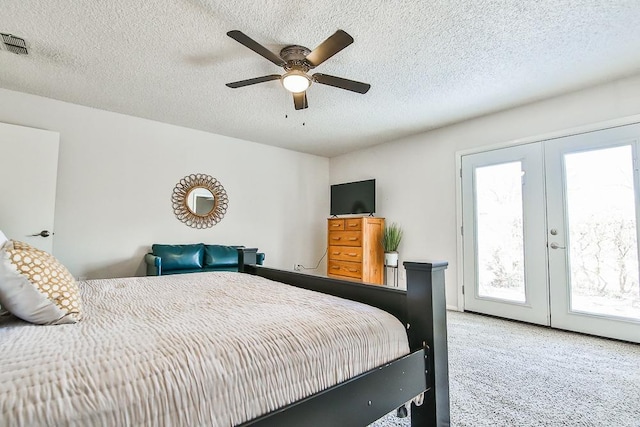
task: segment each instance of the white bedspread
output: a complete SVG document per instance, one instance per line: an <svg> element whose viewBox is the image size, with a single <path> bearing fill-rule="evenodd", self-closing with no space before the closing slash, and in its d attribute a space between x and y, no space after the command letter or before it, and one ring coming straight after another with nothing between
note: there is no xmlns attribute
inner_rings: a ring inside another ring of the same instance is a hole
<svg viewBox="0 0 640 427"><path fill-rule="evenodd" d="M400 322L388 313L369 306L289 286L246 274L221 272L155 277L128 278L79 282L85 310L84 320L76 324L51 326L30 325L11 317L0 317L0 425L17 426L61 425L84 426L150 425L159 426L232 426L251 419L326 388L408 353L406 333Z"/></svg>

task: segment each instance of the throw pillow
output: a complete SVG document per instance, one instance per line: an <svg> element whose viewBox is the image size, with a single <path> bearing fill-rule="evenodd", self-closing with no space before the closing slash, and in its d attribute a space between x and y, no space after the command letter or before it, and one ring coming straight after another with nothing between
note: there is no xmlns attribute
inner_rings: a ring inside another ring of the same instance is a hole
<svg viewBox="0 0 640 427"><path fill-rule="evenodd" d="M8 240L4 233L0 230L0 248L2 248L2 247Z"/></svg>
<svg viewBox="0 0 640 427"><path fill-rule="evenodd" d="M0 304L14 315L26 321L37 324L61 324L77 322L81 316L81 305L77 283L67 269L54 257L48 253L21 242L10 240L0 249Z"/></svg>
<svg viewBox="0 0 640 427"><path fill-rule="evenodd" d="M8 240L3 232L0 229L0 250L3 246ZM8 311L2 307L1 303L0 306L0 316L2 316L8 314Z"/></svg>

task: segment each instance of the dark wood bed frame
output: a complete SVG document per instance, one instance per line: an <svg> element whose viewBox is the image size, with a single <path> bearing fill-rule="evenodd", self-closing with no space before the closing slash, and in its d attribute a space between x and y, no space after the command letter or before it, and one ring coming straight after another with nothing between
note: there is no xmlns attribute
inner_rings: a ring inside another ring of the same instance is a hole
<svg viewBox="0 0 640 427"><path fill-rule="evenodd" d="M325 427L334 426L364 427L404 404L424 391L424 403L419 406L411 403L411 426L449 426L450 421L444 271L448 264L444 262L404 262L407 280L407 291L357 283L245 264L242 268L244 272L295 286L341 297L374 306L393 314L407 327L410 349L410 354L316 394L243 424L242 426L264 427L311 426ZM247 254L245 260L250 262L251 255Z"/></svg>

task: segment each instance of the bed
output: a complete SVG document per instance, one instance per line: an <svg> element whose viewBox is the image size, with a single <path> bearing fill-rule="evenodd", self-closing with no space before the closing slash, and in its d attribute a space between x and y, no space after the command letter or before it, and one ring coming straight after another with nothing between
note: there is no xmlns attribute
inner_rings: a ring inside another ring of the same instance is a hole
<svg viewBox="0 0 640 427"><path fill-rule="evenodd" d="M0 425L83 425L340 426L364 426L425 392L422 406L411 405L412 426L449 425L449 414L444 291L444 263L406 263L408 291L346 282L246 264L242 273L198 273L176 276L126 278L80 282L86 317L77 324L49 326L32 325L7 316L0 319Z"/></svg>

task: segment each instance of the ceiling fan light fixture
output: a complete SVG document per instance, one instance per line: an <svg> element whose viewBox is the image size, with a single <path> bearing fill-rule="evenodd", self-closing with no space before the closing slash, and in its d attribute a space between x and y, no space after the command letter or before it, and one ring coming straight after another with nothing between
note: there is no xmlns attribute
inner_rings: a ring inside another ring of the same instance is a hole
<svg viewBox="0 0 640 427"><path fill-rule="evenodd" d="M302 110L308 108L308 104L306 91L312 83L316 83L354 92L364 94L370 89L371 85L364 83L335 76L317 73L310 76L308 72L343 50L355 40L343 30L338 30L313 50L299 45L290 45L281 49L279 55L277 55L257 42L238 30L233 30L226 33L229 37L278 66L284 68L285 74L273 74L229 83L225 85L233 89L276 80L280 80L283 87L293 95L295 110Z"/></svg>
<svg viewBox="0 0 640 427"><path fill-rule="evenodd" d="M282 76L282 84L285 89L293 93L300 93L305 91L310 86L311 82L311 78L307 74L302 71L298 70L290 70Z"/></svg>

